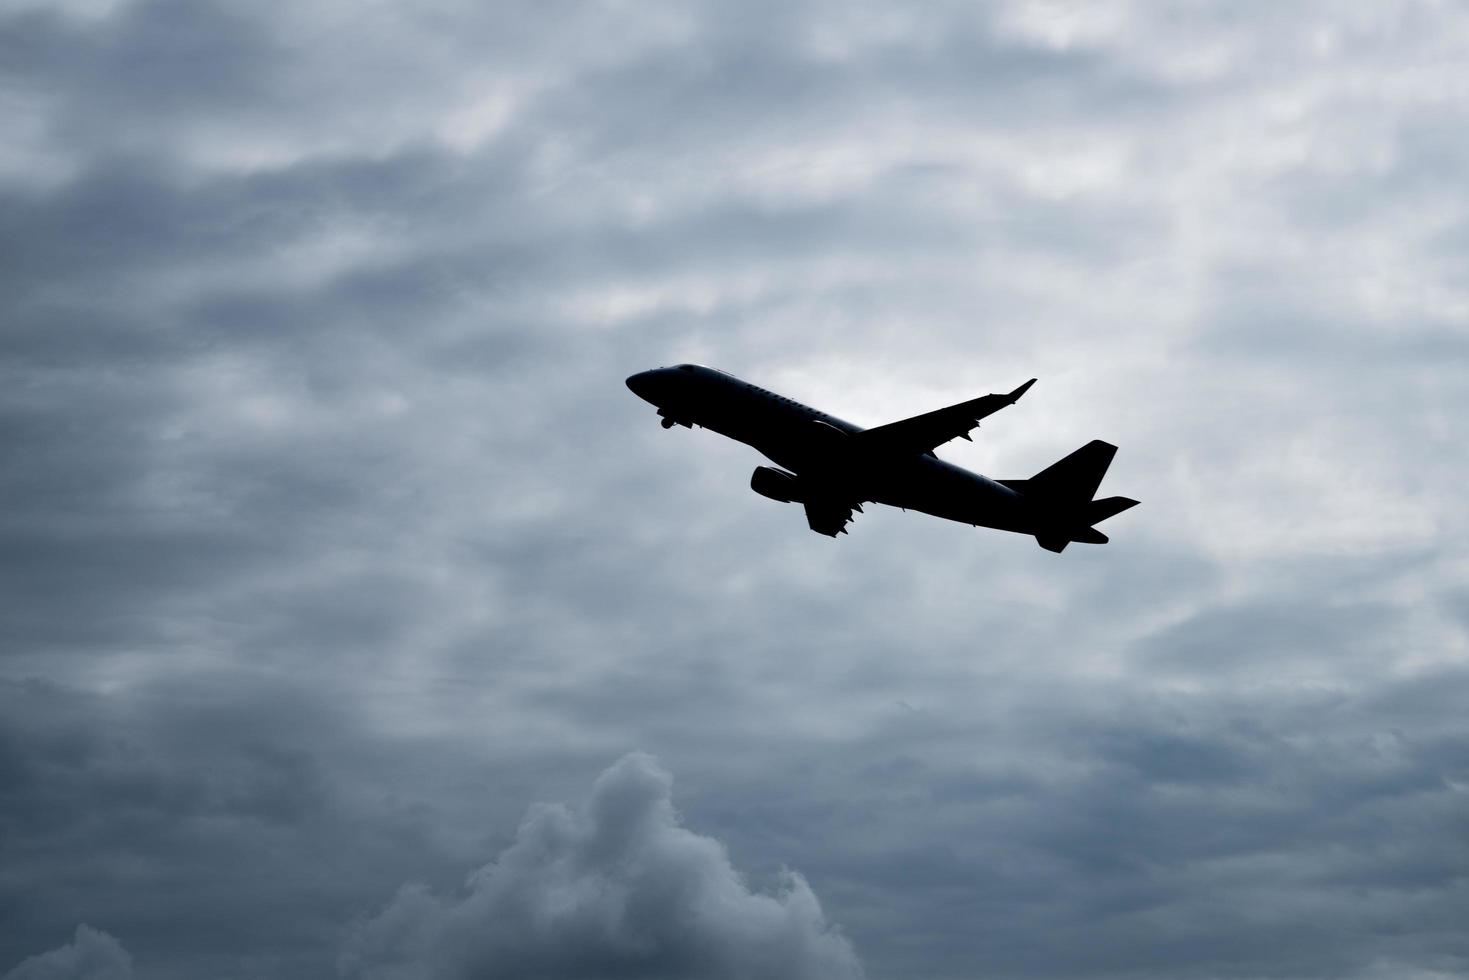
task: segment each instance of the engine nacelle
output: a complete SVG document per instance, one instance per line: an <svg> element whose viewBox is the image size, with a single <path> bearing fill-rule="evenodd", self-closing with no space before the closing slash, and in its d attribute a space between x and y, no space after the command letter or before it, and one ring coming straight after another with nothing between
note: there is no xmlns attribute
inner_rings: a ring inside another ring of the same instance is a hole
<svg viewBox="0 0 1469 980"><path fill-rule="evenodd" d="M761 466L755 469L752 475L750 485L752 490L765 497L782 502L800 502L801 498L799 479L795 475L776 468Z"/></svg>

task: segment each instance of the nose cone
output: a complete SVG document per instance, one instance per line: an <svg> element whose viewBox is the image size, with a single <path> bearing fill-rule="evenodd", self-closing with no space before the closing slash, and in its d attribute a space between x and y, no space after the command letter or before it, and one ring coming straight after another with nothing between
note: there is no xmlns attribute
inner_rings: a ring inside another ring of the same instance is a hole
<svg viewBox="0 0 1469 980"><path fill-rule="evenodd" d="M651 400L650 396L651 392L653 371L644 371L632 375L627 378L625 383L633 393L646 400Z"/></svg>

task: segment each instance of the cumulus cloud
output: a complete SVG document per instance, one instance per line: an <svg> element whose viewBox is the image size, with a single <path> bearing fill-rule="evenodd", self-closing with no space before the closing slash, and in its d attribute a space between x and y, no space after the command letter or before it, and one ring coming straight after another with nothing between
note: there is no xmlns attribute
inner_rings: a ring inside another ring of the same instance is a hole
<svg viewBox="0 0 1469 980"><path fill-rule="evenodd" d="M117 939L104 932L83 924L78 926L72 942L52 950L28 958L4 975L3 980L131 980L133 974L131 957Z"/></svg>
<svg viewBox="0 0 1469 980"><path fill-rule="evenodd" d="M813 891L800 875L786 870L774 893L753 892L733 866L721 842L683 828L671 800L671 776L648 755L633 752L600 775L588 803L578 811L556 804L532 807L513 842L496 860L471 875L464 896L446 899L420 887L405 887L384 910L352 931L338 965L343 976L363 980L458 980L527 977L759 978L781 980L858 978L864 975L853 946L827 920Z"/></svg>

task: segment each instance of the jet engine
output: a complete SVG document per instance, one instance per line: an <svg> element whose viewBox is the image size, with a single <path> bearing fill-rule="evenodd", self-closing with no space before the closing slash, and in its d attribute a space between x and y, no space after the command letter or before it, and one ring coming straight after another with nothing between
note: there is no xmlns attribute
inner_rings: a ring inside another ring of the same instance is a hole
<svg viewBox="0 0 1469 980"><path fill-rule="evenodd" d="M761 495L780 502L799 502L801 498L799 490L799 480L794 474L772 467L760 466L755 469L752 475L750 485L752 490Z"/></svg>

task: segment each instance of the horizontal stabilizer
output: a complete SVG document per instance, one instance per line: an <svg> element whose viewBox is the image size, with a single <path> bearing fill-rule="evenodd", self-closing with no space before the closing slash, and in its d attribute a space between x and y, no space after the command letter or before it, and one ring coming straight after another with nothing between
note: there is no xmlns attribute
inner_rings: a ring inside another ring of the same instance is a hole
<svg viewBox="0 0 1469 980"><path fill-rule="evenodd" d="M1088 504L1085 514L1085 522L1089 525L1098 523L1139 504L1139 501L1121 496L1113 496L1092 501Z"/></svg>

